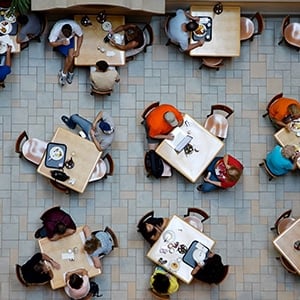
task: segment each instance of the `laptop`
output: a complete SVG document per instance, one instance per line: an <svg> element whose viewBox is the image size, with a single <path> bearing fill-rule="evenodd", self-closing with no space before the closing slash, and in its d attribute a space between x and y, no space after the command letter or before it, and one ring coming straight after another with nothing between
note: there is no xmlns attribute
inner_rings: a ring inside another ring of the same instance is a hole
<svg viewBox="0 0 300 300"><path fill-rule="evenodd" d="M171 132L174 136L174 139L172 140L168 140L168 141L173 148L177 153L179 153L190 143L193 138L193 137L189 135L181 129L178 127L177 127Z"/></svg>

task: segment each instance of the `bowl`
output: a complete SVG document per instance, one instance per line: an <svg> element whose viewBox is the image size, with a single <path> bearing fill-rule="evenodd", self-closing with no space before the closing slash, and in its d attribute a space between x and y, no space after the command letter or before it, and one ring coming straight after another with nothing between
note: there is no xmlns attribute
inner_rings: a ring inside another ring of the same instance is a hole
<svg viewBox="0 0 300 300"><path fill-rule="evenodd" d="M206 34L207 30L206 26L203 24L201 22L198 26L198 28L193 32L195 36L199 37L203 37Z"/></svg>

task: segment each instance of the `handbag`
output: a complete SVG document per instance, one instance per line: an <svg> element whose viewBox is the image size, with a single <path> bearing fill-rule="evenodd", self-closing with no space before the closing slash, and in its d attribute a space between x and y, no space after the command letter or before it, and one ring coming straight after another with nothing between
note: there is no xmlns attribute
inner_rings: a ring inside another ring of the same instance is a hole
<svg viewBox="0 0 300 300"><path fill-rule="evenodd" d="M67 174L62 171L56 170L51 170L50 173L51 173L51 177L55 179L55 180L64 181L68 180L70 178Z"/></svg>

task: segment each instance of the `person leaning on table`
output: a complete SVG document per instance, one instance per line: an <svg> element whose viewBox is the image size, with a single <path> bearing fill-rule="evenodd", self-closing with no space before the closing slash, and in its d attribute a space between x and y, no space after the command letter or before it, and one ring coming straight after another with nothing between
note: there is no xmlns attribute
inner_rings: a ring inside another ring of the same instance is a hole
<svg viewBox="0 0 300 300"><path fill-rule="evenodd" d="M7 51L5 55L2 55L2 57L0 57L0 63L1 61L0 70L0 83L1 83L5 80L7 75L11 73L11 52L12 48L9 44L7 50ZM4 62L2 65L2 58Z"/></svg>

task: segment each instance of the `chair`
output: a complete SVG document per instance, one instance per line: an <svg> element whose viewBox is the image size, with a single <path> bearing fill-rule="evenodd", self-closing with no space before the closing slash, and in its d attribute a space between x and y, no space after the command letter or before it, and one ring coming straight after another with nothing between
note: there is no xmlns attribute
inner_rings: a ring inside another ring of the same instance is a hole
<svg viewBox="0 0 300 300"><path fill-rule="evenodd" d="M40 43L41 43L41 37L44 33L47 27L47 17L44 15L40 15L39 13L39 16L38 16L40 20L41 27L40 34L39 32L38 36L34 37L32 40L36 41Z"/></svg>
<svg viewBox="0 0 300 300"><path fill-rule="evenodd" d="M160 102L158 101L156 102L155 102L151 104L146 108L145 109L142 114L141 116L143 120L142 120L141 124L145 124L144 123L149 113L154 109L159 106Z"/></svg>
<svg viewBox="0 0 300 300"><path fill-rule="evenodd" d="M287 259L282 256L275 258L279 260L280 260L280 261L282 265L289 273L293 274L297 274L297 272L293 267L287 260Z"/></svg>
<svg viewBox="0 0 300 300"><path fill-rule="evenodd" d="M116 248L120 247L119 246L119 243L117 238L115 234L111 228L107 226L106 227L104 230L105 232L110 233L108 234L112 237L113 241L113 249Z"/></svg>
<svg viewBox="0 0 300 300"><path fill-rule="evenodd" d="M263 160L259 165L259 167L263 167L263 168L267 174L269 178L269 182L270 181L277 178L277 176L271 172L271 171L267 165L266 161L264 158Z"/></svg>
<svg viewBox="0 0 300 300"><path fill-rule="evenodd" d="M290 209L281 214L276 221L273 227L271 227L271 230L276 230L277 235L279 235L285 230L291 226L296 220L295 218L291 216L292 209Z"/></svg>
<svg viewBox="0 0 300 300"><path fill-rule="evenodd" d="M205 66L209 68L216 69L218 71L220 66L222 66L224 61L224 59L223 58L213 57L203 57L202 59L201 57L201 62L199 68L200 69L202 69L203 66Z"/></svg>
<svg viewBox="0 0 300 300"><path fill-rule="evenodd" d="M184 220L194 227L203 232L203 222L207 220L210 216L204 211L198 208L189 208L188 207L187 212L184 216ZM199 216L191 215L191 213L196 214L201 216L202 218L197 217Z"/></svg>
<svg viewBox="0 0 300 300"><path fill-rule="evenodd" d="M244 41L248 40L253 41L254 36L259 35L261 34L264 29L265 26L263 16L258 12L256 12L256 13L253 17L249 18L245 17L241 17L240 22L240 41ZM257 23L257 28L255 28L255 25L253 21L255 19Z"/></svg>
<svg viewBox="0 0 300 300"><path fill-rule="evenodd" d="M139 233L139 229L143 226L141 225L146 222L149 218L154 217L154 211L152 211L154 210L150 211L143 216L139 221L137 225L138 230L137 230Z"/></svg>
<svg viewBox="0 0 300 300"><path fill-rule="evenodd" d="M269 115L269 110L272 104L278 99L283 97L283 93L278 93L280 94L275 95L269 102L266 108L266 113L262 115L264 116L262 117L267 117L265 116Z"/></svg>
<svg viewBox="0 0 300 300"><path fill-rule="evenodd" d="M59 182L53 179L51 179L49 180L51 185L56 189L61 192L66 194L70 194L70 189Z"/></svg>
<svg viewBox="0 0 300 300"><path fill-rule="evenodd" d="M151 28L150 24L146 24L142 30L143 31L144 41L143 45L140 47L135 49L131 49L125 52L126 60L128 61L134 59L134 57L138 54L143 51L145 54L147 51L147 47L151 46L153 44L154 36L152 26Z"/></svg>
<svg viewBox="0 0 300 300"><path fill-rule="evenodd" d="M221 104L211 105L211 111L209 115L208 113L204 126L208 131L222 140L226 138L227 137L228 127L228 118L233 114L234 110L227 106ZM223 110L223 114L219 113L215 113L216 110L221 112ZM224 116L224 112L226 113Z"/></svg>
<svg viewBox="0 0 300 300"><path fill-rule="evenodd" d="M91 90L90 95L106 95L110 96L112 91L114 90L110 89L106 91L101 91L94 89L91 85Z"/></svg>
<svg viewBox="0 0 300 300"><path fill-rule="evenodd" d="M283 20L281 26L281 33L282 37L278 44L279 45L284 41L289 45L296 48L297 50L298 52L300 48L300 41L298 37L298 31L296 27L300 26L298 23L290 23L290 17L288 14Z"/></svg>
<svg viewBox="0 0 300 300"><path fill-rule="evenodd" d="M161 295L156 292L152 289L149 289L150 292L155 299L161 300L170 299L170 296L168 295Z"/></svg>
<svg viewBox="0 0 300 300"><path fill-rule="evenodd" d="M93 172L89 180L89 182L93 182L99 180L108 178L106 177L108 176L112 176L114 171L114 163L112 158L110 154L108 152L103 158L99 160L95 167Z"/></svg>
<svg viewBox="0 0 300 300"><path fill-rule="evenodd" d="M39 165L42 159L43 155L46 150L47 146L47 142L40 140L36 138L29 138L25 130L19 136L16 141L15 148L15 152L18 153L20 158L24 157L27 160L36 165Z"/></svg>
<svg viewBox="0 0 300 300"><path fill-rule="evenodd" d="M30 284L27 283L23 277L22 270L21 271L21 266L18 264L14 265L16 266L16 275L20 283L25 286L28 287Z"/></svg>

